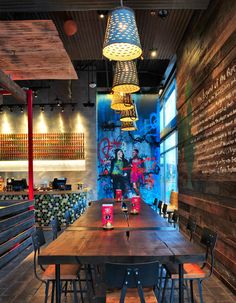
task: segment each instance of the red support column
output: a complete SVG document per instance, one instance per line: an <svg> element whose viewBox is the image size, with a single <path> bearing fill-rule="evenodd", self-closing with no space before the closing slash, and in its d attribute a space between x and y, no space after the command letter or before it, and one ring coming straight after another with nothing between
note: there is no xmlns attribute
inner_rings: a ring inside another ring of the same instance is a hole
<svg viewBox="0 0 236 303"><path fill-rule="evenodd" d="M29 194L29 198L30 200L34 199L33 182L33 99L32 90L27 90L27 98L28 118L28 176Z"/></svg>

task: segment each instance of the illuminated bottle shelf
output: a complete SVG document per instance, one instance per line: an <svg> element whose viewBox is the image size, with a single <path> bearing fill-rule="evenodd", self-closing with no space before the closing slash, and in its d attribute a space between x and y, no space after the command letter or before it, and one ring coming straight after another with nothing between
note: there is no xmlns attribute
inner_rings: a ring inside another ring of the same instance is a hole
<svg viewBox="0 0 236 303"><path fill-rule="evenodd" d="M48 134L33 134L33 152L34 160L85 160L84 141L84 133L50 133ZM28 159L28 134L0 134L0 160L24 160Z"/></svg>

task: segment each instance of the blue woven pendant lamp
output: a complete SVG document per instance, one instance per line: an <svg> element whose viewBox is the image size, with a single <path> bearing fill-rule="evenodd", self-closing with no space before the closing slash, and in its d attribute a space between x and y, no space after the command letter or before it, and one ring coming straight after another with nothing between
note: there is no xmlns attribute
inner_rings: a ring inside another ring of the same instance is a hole
<svg viewBox="0 0 236 303"><path fill-rule="evenodd" d="M135 19L135 15L133 10L127 7L123 7L123 1L121 1L121 7L116 8L109 14L105 36L103 48L103 55L107 58L111 60L118 61L127 61L135 59L141 56L142 52L138 31Z"/></svg>

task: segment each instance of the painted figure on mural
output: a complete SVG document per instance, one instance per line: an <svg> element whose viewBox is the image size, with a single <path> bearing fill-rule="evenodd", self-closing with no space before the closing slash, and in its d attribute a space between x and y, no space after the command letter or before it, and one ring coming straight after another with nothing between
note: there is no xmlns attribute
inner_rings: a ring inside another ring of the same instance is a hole
<svg viewBox="0 0 236 303"><path fill-rule="evenodd" d="M125 159L123 151L120 149L116 149L115 152L115 158L111 160L111 176L113 184L114 198L115 196L116 189L121 189L124 197L128 196L127 195L128 179L127 180L128 172L128 161Z"/></svg>
<svg viewBox="0 0 236 303"><path fill-rule="evenodd" d="M139 150L137 149L133 149L132 156L132 157L130 160L130 181L134 190L138 195L139 193L139 191L140 185L144 184L144 163L143 159L139 157Z"/></svg>

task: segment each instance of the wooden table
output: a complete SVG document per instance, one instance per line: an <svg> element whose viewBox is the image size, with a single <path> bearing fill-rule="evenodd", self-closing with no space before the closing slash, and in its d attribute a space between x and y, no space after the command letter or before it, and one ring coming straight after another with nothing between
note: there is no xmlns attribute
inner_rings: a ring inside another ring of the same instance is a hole
<svg viewBox="0 0 236 303"><path fill-rule="evenodd" d="M130 227L124 225L121 213L115 205L115 216L114 218L117 222L117 227L112 230L102 230L101 228L101 201L89 208L84 216L79 219L69 228L43 250L38 259L39 264L55 264L56 270L56 302L60 303L60 264L76 263L95 264L104 264L107 262L142 262L158 260L164 264L170 260L179 263L180 284L179 291L179 302L183 302L183 262L203 262L205 255L201 249L188 241L177 231L163 229L162 231L157 225L157 229L147 228L151 222L155 223L152 218L146 217L141 218L141 212L139 220L134 219L133 226L131 222ZM105 292L103 295L97 298L96 302L105 302ZM98 225L98 229L92 220L94 218ZM142 204L143 214L145 214L145 207ZM138 225L138 221L143 227L143 229ZM150 211L146 209L146 216ZM99 215L99 219L93 216ZM161 223L163 218L159 218ZM81 221L82 228L79 226Z"/></svg>
<svg viewBox="0 0 236 303"><path fill-rule="evenodd" d="M114 199L103 199L95 202L92 202L84 214L72 224L69 228L69 230L84 229L102 229L101 212L101 208L102 204L111 203L114 205L114 229L127 229L128 225L130 230L134 229L163 230L174 230L174 227L170 224L162 217L158 214L147 204L141 200L141 207L139 215L128 215L128 220L124 212L121 211L121 202L115 202ZM130 212L131 207L131 203L129 200L125 200L126 204Z"/></svg>

